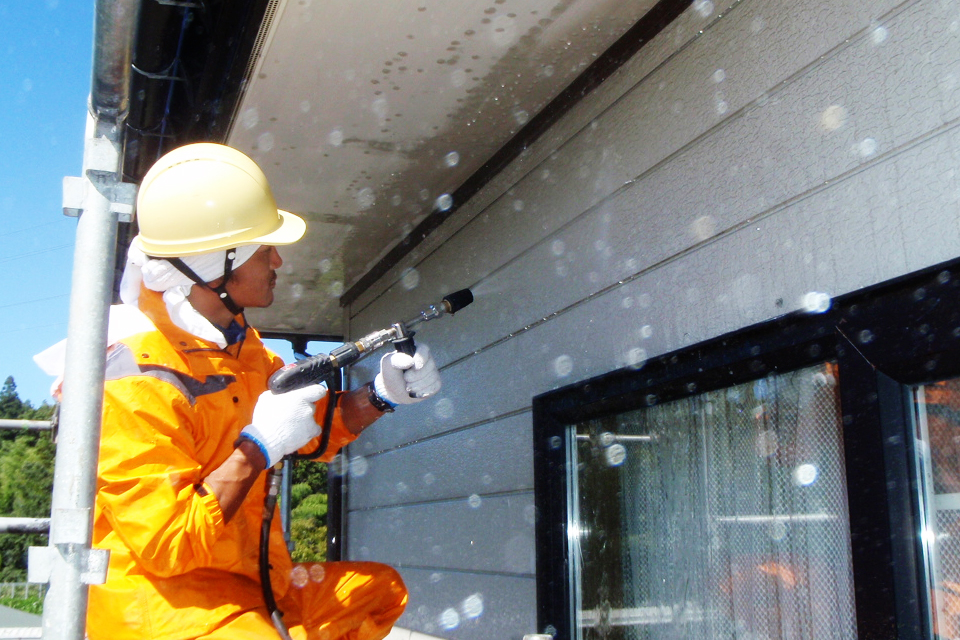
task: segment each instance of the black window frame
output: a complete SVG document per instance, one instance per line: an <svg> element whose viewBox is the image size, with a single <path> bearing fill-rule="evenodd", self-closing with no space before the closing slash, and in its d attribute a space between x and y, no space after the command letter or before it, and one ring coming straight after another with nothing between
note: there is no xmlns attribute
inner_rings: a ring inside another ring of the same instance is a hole
<svg viewBox="0 0 960 640"><path fill-rule="evenodd" d="M822 313L795 312L651 359L640 368L619 369L533 398L538 628L560 640L573 638L573 598L567 534L568 511L567 426L754 380L773 373L783 373L832 359L838 367L849 510L857 628L859 639L892 638L915 640L931 637L921 541L918 532L920 504L912 430L912 386L960 375L960 258L832 299L830 308Z"/></svg>

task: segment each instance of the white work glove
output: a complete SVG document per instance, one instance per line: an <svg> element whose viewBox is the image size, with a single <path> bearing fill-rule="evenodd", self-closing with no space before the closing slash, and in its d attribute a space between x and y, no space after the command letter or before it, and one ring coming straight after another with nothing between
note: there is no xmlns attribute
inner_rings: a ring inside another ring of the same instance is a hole
<svg viewBox="0 0 960 640"><path fill-rule="evenodd" d="M415 403L437 393L441 386L439 371L426 345L420 344L413 357L400 352L389 353L381 359L381 370L374 380L374 389L377 395L392 406Z"/></svg>
<svg viewBox="0 0 960 640"><path fill-rule="evenodd" d="M261 394L254 408L253 422L242 430L241 435L256 443L267 460L267 468L271 467L278 463L285 455L295 452L320 434L320 428L315 419L316 402L325 396L327 389L319 383L281 394L276 394L268 390Z"/></svg>

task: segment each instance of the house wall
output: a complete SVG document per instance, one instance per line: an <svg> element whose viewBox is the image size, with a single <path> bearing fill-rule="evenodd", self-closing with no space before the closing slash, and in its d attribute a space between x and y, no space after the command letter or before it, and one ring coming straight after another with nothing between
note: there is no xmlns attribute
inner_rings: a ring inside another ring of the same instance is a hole
<svg viewBox="0 0 960 640"><path fill-rule="evenodd" d="M384 418L347 450L346 558L384 561L398 566L412 593L401 626L453 639L515 639L536 631L531 399L539 394L801 308L809 291L838 295L952 258L960 251L958 159L960 148L960 2L933 0L815 0L801 4L779 0L742 0L730 6L700 0L575 108L346 311L351 337L407 317L451 291L470 285L477 301L456 316L425 325L419 335L442 367L443 394ZM353 370L354 385L371 379L376 361Z"/></svg>

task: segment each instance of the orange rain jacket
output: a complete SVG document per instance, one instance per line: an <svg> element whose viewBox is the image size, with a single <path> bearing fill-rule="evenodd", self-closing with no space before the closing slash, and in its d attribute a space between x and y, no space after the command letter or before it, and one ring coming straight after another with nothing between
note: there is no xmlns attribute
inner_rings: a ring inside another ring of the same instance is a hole
<svg viewBox="0 0 960 640"><path fill-rule="evenodd" d="M111 550L107 584L91 587L87 627L90 640L175 639L197 638L250 619L258 630L266 616L258 573L259 538L265 487L262 480L256 482L231 522L225 524L217 499L202 480L230 456L242 428L250 423L254 406L270 375L283 363L263 345L254 329L247 328L245 340L222 349L173 325L160 294L143 288L139 305L158 330L128 336L108 351L93 546ZM270 542L272 584L281 608L303 606L304 611L285 611L285 619L294 624L305 617L318 625L315 614L326 613L338 619L339 628L308 637L379 638L385 636L405 605L407 594L398 575L391 568L373 563L334 563L307 568L308 577L329 577L328 584L290 590L291 576L297 577L282 535L279 518L274 518ZM338 410L335 414L326 461L355 437L345 428ZM325 602L301 602L311 590L323 595ZM317 415L322 416L327 401L319 401ZM348 592L358 584L363 594ZM316 440L303 449L308 452L316 446Z"/></svg>

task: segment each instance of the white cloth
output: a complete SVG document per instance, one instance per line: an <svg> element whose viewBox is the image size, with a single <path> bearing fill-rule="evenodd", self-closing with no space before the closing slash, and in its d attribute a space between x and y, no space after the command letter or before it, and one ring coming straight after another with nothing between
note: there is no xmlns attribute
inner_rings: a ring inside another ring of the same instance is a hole
<svg viewBox="0 0 960 640"><path fill-rule="evenodd" d="M141 282L153 291L166 292L176 287L185 287L184 295L188 294L194 282L165 259L148 258L135 244L131 243L127 256L127 261L120 287L120 298L126 304L135 305L139 295ZM222 250L193 256L182 257L181 260L205 282L209 282L219 279L224 275L225 251ZM256 252L260 245L248 245L236 248L236 256L233 263L233 269L240 267Z"/></svg>
<svg viewBox="0 0 960 640"><path fill-rule="evenodd" d="M151 290L161 292L171 319L177 326L205 340L216 343L223 349L227 344L222 332L192 307L187 298L194 283L167 260L150 258L132 243L128 249L127 262L121 282L120 297L125 304L137 306L141 283ZM205 282L211 282L224 276L225 250L192 256L182 257L181 260ZM248 245L237 248L233 268L238 268L256 252L260 245Z"/></svg>
<svg viewBox="0 0 960 640"><path fill-rule="evenodd" d="M137 308L141 283L151 290L161 292L171 319L177 326L204 340L215 343L222 348L228 346L223 333L192 307L187 297L194 283L166 260L149 258L131 243L120 288L120 296L124 304L110 306L107 345L112 346L128 336L155 329L153 323ZM51 388L51 395L57 399L65 366L66 339L33 356L34 361L44 372L57 378ZM205 282L217 280L224 275L225 250L181 258ZM237 248L233 268L238 268L254 254L260 245L249 245Z"/></svg>

